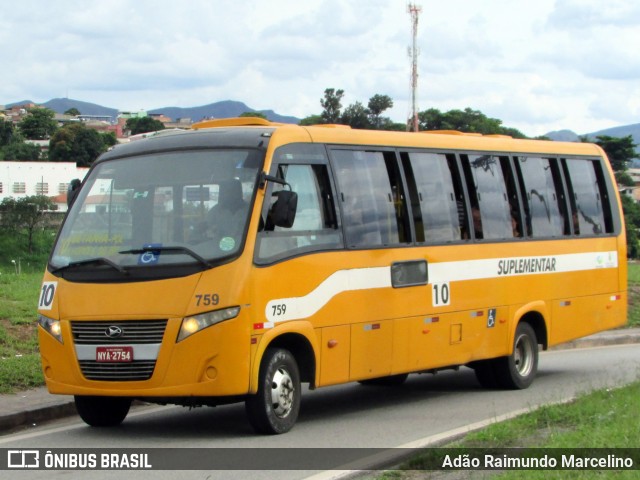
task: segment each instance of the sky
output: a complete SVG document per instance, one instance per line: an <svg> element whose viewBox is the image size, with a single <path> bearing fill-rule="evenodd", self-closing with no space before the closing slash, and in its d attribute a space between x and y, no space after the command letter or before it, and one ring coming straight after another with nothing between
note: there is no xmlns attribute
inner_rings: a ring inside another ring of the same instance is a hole
<svg viewBox="0 0 640 480"><path fill-rule="evenodd" d="M225 100L238 100L257 110L267 109L301 118L321 113L320 101L326 88L344 89L343 108L358 101L366 105L373 94L389 95L395 106L384 113L394 121L404 123L411 113L411 21L407 0L113 0L0 0L0 105L25 100L40 102L65 97L128 111L148 110L172 106L193 107ZM531 136L565 128L580 134L640 122L640 1L626 0L414 0L421 9L418 25L418 69L417 110L436 108L442 110L473 108Z"/></svg>

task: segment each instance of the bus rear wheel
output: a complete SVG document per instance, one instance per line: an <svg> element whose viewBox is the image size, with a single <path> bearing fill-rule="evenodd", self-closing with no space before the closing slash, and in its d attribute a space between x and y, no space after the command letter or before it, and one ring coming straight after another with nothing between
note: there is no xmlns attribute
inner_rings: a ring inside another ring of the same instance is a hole
<svg viewBox="0 0 640 480"><path fill-rule="evenodd" d="M289 431L294 425L299 414L301 393L300 376L296 360L288 350L275 348L268 348L265 353L261 363L259 378L258 391L256 395L250 395L246 400L245 404L247 415L252 426L256 432L266 434L280 434Z"/></svg>
<svg viewBox="0 0 640 480"><path fill-rule="evenodd" d="M74 398L76 409L79 415L86 424L95 427L110 427L119 425L126 417L129 411L131 404L131 399L122 397L83 396L75 396Z"/></svg>
<svg viewBox="0 0 640 480"><path fill-rule="evenodd" d="M531 325L525 322L521 322L516 329L512 354L495 360L494 369L494 373L499 386L509 389L524 389L529 387L536 376L539 356L537 337Z"/></svg>

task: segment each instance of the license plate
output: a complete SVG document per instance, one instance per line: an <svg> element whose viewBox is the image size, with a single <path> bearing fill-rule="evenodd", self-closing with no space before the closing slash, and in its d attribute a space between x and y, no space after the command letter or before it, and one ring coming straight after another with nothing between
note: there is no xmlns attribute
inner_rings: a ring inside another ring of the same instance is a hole
<svg viewBox="0 0 640 480"><path fill-rule="evenodd" d="M133 361L133 347L129 346L103 346L96 348L96 361L102 363L125 363Z"/></svg>

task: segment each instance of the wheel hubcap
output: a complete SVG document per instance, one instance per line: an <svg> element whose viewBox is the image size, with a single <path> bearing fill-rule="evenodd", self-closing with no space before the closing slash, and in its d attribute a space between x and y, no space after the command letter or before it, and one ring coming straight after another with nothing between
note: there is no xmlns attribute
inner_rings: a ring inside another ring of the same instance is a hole
<svg viewBox="0 0 640 480"><path fill-rule="evenodd" d="M514 363L517 371L520 376L525 377L529 375L533 367L533 347L527 335L522 335L516 340L514 354Z"/></svg>
<svg viewBox="0 0 640 480"><path fill-rule="evenodd" d="M271 394L273 409L276 416L283 418L287 416L291 411L293 405L294 395L294 389L293 382L287 370L282 367L275 372L271 385Z"/></svg>

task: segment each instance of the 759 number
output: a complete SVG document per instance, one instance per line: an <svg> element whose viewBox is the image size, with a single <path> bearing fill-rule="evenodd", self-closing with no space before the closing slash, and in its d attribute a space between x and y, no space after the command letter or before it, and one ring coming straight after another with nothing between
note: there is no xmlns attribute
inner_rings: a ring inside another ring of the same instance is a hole
<svg viewBox="0 0 640 480"><path fill-rule="evenodd" d="M271 306L272 310L272 314L274 317L277 316L281 316L285 315L286 311L286 304L275 304Z"/></svg>
<svg viewBox="0 0 640 480"><path fill-rule="evenodd" d="M197 306L214 306L219 304L219 295L214 293L215 294L196 294L195 297Z"/></svg>

